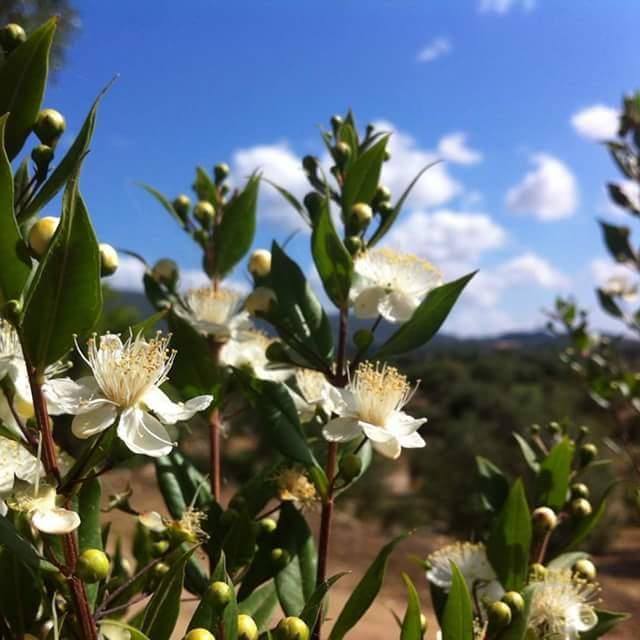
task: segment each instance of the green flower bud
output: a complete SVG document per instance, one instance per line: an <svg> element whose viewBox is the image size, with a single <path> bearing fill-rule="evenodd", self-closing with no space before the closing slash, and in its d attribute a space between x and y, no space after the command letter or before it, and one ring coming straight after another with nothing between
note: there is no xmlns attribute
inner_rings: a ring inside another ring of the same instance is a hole
<svg viewBox="0 0 640 640"><path fill-rule="evenodd" d="M262 519L258 522L259 528L259 536L267 536L271 534L276 530L277 524L275 520L271 518L267 517Z"/></svg>
<svg viewBox="0 0 640 640"><path fill-rule="evenodd" d="M372 208L367 203L355 203L351 209L351 219L355 224L359 230L366 227L370 222L373 216Z"/></svg>
<svg viewBox="0 0 640 640"><path fill-rule="evenodd" d="M385 201L377 205L376 209L380 214L383 219L387 217L393 213L394 209L393 205L389 201Z"/></svg>
<svg viewBox="0 0 640 640"><path fill-rule="evenodd" d="M184 640L215 640L215 637L207 629L201 628L195 628L190 631L184 636Z"/></svg>
<svg viewBox="0 0 640 640"><path fill-rule="evenodd" d="M320 213L320 209L323 203L324 199L322 195L315 191L307 193L303 200L304 204L308 211L312 222L316 220Z"/></svg>
<svg viewBox="0 0 640 640"><path fill-rule="evenodd" d="M119 259L116 250L110 245L106 243L100 243L99 248L101 271L101 276L106 277L112 275L117 271L119 264Z"/></svg>
<svg viewBox="0 0 640 640"><path fill-rule="evenodd" d="M523 612L525 607L525 603L524 599L520 593L515 591L507 591L502 598L502 602L506 604L510 609L513 614L519 614Z"/></svg>
<svg viewBox="0 0 640 640"><path fill-rule="evenodd" d="M581 519L589 516L592 512L592 507L590 502L584 498L576 498L571 502L570 507L571 514L575 517Z"/></svg>
<svg viewBox="0 0 640 640"><path fill-rule="evenodd" d="M261 278L265 278L270 274L272 257L271 252L265 249L257 249L251 254L248 265L249 272L256 277Z"/></svg>
<svg viewBox="0 0 640 640"><path fill-rule="evenodd" d="M229 166L225 163L220 163L214 166L214 176L216 185L220 185L230 174L230 170Z"/></svg>
<svg viewBox="0 0 640 640"><path fill-rule="evenodd" d="M166 574L170 569L169 565L163 562L159 562L153 566L151 571L154 578L160 578Z"/></svg>
<svg viewBox="0 0 640 640"><path fill-rule="evenodd" d="M165 258L157 261L154 265L151 272L152 277L158 282L171 289L175 288L179 277L179 269L177 263L170 259Z"/></svg>
<svg viewBox="0 0 640 640"><path fill-rule="evenodd" d="M166 540L161 540L156 542L151 545L151 553L153 557L159 557L167 553L170 547L170 543Z"/></svg>
<svg viewBox="0 0 640 640"><path fill-rule="evenodd" d="M336 133L342 125L343 123L343 119L341 116L337 115L333 115L330 120L334 133Z"/></svg>
<svg viewBox="0 0 640 640"><path fill-rule="evenodd" d="M384 155L383 159L385 162L390 160L391 156L390 152L387 150L386 149Z"/></svg>
<svg viewBox="0 0 640 640"><path fill-rule="evenodd" d="M189 543L194 543L198 542L198 534L190 528L182 525L180 521L172 521L167 527L167 532L170 540L173 546L178 546L186 542Z"/></svg>
<svg viewBox="0 0 640 640"><path fill-rule="evenodd" d="M19 25L11 22L0 29L0 46L6 54L10 53L17 47L27 39L24 29Z"/></svg>
<svg viewBox="0 0 640 640"><path fill-rule="evenodd" d="M308 174L315 175L319 164L317 158L311 155L304 156L302 161L302 165L304 169Z"/></svg>
<svg viewBox="0 0 640 640"><path fill-rule="evenodd" d="M211 203L203 200L196 203L193 210L193 214L197 221L204 227L209 227L212 223L215 217L215 209Z"/></svg>
<svg viewBox="0 0 640 640"><path fill-rule="evenodd" d="M41 258L45 254L56 231L60 221L59 217L47 216L38 220L30 229L28 239L30 248L36 257Z"/></svg>
<svg viewBox="0 0 640 640"><path fill-rule="evenodd" d="M346 164L351 156L352 151L350 146L346 142L340 141L335 146L333 149L333 156L335 160L338 167L341 168Z"/></svg>
<svg viewBox="0 0 640 640"><path fill-rule="evenodd" d="M346 482L349 482L356 478L362 471L362 461L356 454L347 454L340 458L339 465L339 470L342 477Z"/></svg>
<svg viewBox="0 0 640 640"><path fill-rule="evenodd" d="M203 248L207 246L209 240L209 236L207 232L203 229L197 229L193 235L194 238Z"/></svg>
<svg viewBox="0 0 640 640"><path fill-rule="evenodd" d="M31 153L31 157L38 170L38 173L46 175L47 170L54 156L54 150L50 146L43 144L39 144L32 149Z"/></svg>
<svg viewBox="0 0 640 640"><path fill-rule="evenodd" d="M76 570L77 575L85 582L90 584L100 582L108 577L110 570L110 562L107 556L102 550L96 549L87 549L81 553L77 561Z"/></svg>
<svg viewBox="0 0 640 640"><path fill-rule="evenodd" d="M597 576L597 570L593 562L587 559L580 559L575 563L573 567L573 571L580 577L588 581L594 581Z"/></svg>
<svg viewBox="0 0 640 640"><path fill-rule="evenodd" d="M559 423L555 421L553 421L548 424L547 428L549 433L553 435L558 434L561 432L561 427Z"/></svg>
<svg viewBox="0 0 640 640"><path fill-rule="evenodd" d="M570 488L570 492L571 498L583 498L588 499L590 496L590 491L587 485L583 483L573 483Z"/></svg>
<svg viewBox="0 0 640 640"><path fill-rule="evenodd" d="M283 344L278 341L274 341L266 348L265 354L268 360L272 362L289 362L289 358L285 348Z"/></svg>
<svg viewBox="0 0 640 640"><path fill-rule="evenodd" d="M304 621L297 617L290 616L281 620L277 626L274 634L276 640L308 640L310 635L310 629Z"/></svg>
<svg viewBox="0 0 640 640"><path fill-rule="evenodd" d="M378 205L382 204L384 202L389 202L391 198L391 193L389 188L384 185L378 185L374 198L374 202Z"/></svg>
<svg viewBox="0 0 640 640"><path fill-rule="evenodd" d="M34 132L43 144L53 147L64 132L66 128L66 122L63 116L57 110L51 109L44 109L38 113L34 125Z"/></svg>
<svg viewBox="0 0 640 640"><path fill-rule="evenodd" d="M588 436L590 432L590 428L586 425L582 425L581 427L580 425L579 431L580 437L584 437Z"/></svg>
<svg viewBox="0 0 640 640"><path fill-rule="evenodd" d="M230 603L233 597L233 590L229 585L221 581L215 581L210 584L207 591L207 598L216 611L220 611Z"/></svg>
<svg viewBox="0 0 640 640"><path fill-rule="evenodd" d="M598 449L595 444L591 443L584 443L579 449L579 460L582 467L586 466L592 462L596 458L598 454Z"/></svg>
<svg viewBox="0 0 640 640"><path fill-rule="evenodd" d="M191 199L185 194L179 194L174 200L172 204L174 209L182 220L186 219L189 213L191 206Z"/></svg>
<svg viewBox="0 0 640 640"><path fill-rule="evenodd" d="M258 313L268 313L277 300L275 292L271 289L266 287L256 287L245 300L245 308L251 315L255 315Z"/></svg>
<svg viewBox="0 0 640 640"><path fill-rule="evenodd" d="M251 616L244 614L239 614L237 624L238 636L238 640L257 640L258 636L258 628L255 622Z"/></svg>
<svg viewBox="0 0 640 640"><path fill-rule="evenodd" d="M498 601L491 604L488 609L489 627L495 630L506 628L511 623L512 617L512 613L510 608L506 603Z"/></svg>
<svg viewBox="0 0 640 640"><path fill-rule="evenodd" d="M345 240L345 246L351 255L355 255L360 252L363 248L363 243L360 237L354 235L350 235Z"/></svg>
<svg viewBox="0 0 640 640"><path fill-rule="evenodd" d="M530 576L532 581L538 581L543 580L547 573L547 568L543 565L539 563L534 563L530 565L529 570Z"/></svg>
<svg viewBox="0 0 640 640"><path fill-rule="evenodd" d="M353 341L359 350L364 350L369 347L372 343L374 339L374 334L370 330L366 329L358 329L353 335Z"/></svg>
<svg viewBox="0 0 640 640"><path fill-rule="evenodd" d="M532 512L532 521L535 528L541 532L546 532L555 528L559 522L554 511L548 507L539 507Z"/></svg>
<svg viewBox="0 0 640 640"><path fill-rule="evenodd" d="M279 548L274 548L271 552L271 562L273 567L277 572L287 566L290 561L290 556L289 552L284 549L277 547Z"/></svg>
<svg viewBox="0 0 640 640"><path fill-rule="evenodd" d="M530 428L530 432L535 435L540 433L540 425L538 424L532 424Z"/></svg>

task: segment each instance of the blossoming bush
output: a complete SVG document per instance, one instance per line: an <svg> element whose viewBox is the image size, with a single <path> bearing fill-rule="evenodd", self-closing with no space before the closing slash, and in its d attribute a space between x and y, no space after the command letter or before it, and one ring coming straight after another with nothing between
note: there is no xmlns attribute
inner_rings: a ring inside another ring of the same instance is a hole
<svg viewBox="0 0 640 640"><path fill-rule="evenodd" d="M380 590L388 558L405 535L384 545L333 622L327 619L326 606L331 587L345 574L327 575L331 541L341 539L332 517L337 498L365 475L374 454L397 460L404 449L425 447L424 419L406 411L416 386L389 360L423 346L435 335L473 274L445 284L436 268L421 259L381 247L418 175L396 202L379 181L390 135L369 127L362 137L352 115L331 118L331 130L322 133L330 157L328 171L313 156L303 159L310 190L302 203L257 172L232 190L226 165L196 172L194 207L186 194L172 200L145 186L200 248L211 286L182 294L176 265L167 259L146 268L143 285L158 312L122 335L91 333L102 310L101 278L117 270L117 252L97 240L79 186L79 171L90 143L100 98L94 104L74 143L61 158L56 145L66 125L60 112L40 108L46 84L49 51L56 26L54 19L27 36L17 24L0 29L3 57L0 69L0 421L0 571L0 636L10 638L169 640L175 628L185 588L198 602L185 637L189 640L276 640L341 639L353 633ZM387 637L506 640L599 638L626 616L598 609L595 565L577 548L604 515L606 496L592 504L583 476L599 460L585 433L567 426L546 440L538 433L518 443L531 471L528 478L509 478L487 459L478 458L479 483L487 518L470 526L477 539L443 548L424 561L426 584L414 585L406 575L407 611L384 631ZM310 250L323 287L338 316L337 334L302 270L279 243L253 253L247 262L254 286L248 297L226 286L225 277L245 259L254 241L260 187L277 189L310 227ZM222 410L239 396L256 417L255 434L274 454L226 503L221 495L225 461ZM101 476L142 456L152 459L167 511L150 513L137 503L135 490L101 499ZM122 544L101 521L102 506L128 513L137 526L132 548L136 568L130 569ZM207 430L209 467L204 476L179 447L183 423L197 417L191 428ZM428 582L440 629L427 629L418 594ZM86 364L86 376L71 378L66 359L74 348ZM41 216L42 210L62 191L61 216ZM318 505L320 528L315 536L307 521L306 508ZM371 320L371 329L349 333L350 315ZM32 131L41 140L21 163L18 158ZM374 335L381 321L396 325L382 345ZM152 333L161 322L168 325L170 334Z"/></svg>

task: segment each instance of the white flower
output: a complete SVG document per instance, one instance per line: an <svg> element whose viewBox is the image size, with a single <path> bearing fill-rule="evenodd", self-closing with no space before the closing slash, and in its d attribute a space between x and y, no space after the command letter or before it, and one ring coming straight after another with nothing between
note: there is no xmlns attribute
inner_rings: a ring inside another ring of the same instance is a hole
<svg viewBox="0 0 640 640"><path fill-rule="evenodd" d="M54 535L59 535L69 533L77 529L80 524L80 519L77 513L64 508L57 507L56 500L56 489L43 483L35 485L20 481L16 481L14 491L6 500L7 505L10 509L27 513L33 526L41 532Z"/></svg>
<svg viewBox="0 0 640 640"><path fill-rule="evenodd" d="M157 511L142 512L138 517L139 522L146 528L155 533L162 533L167 529L163 518Z"/></svg>
<svg viewBox="0 0 640 640"><path fill-rule="evenodd" d="M402 411L411 398L414 392L404 375L400 374L395 367L368 363L361 363L345 389L338 390L341 396L341 404L335 410L340 417L328 422L323 429L323 435L328 441L343 442L354 439L362 433L371 440L374 448L383 455L390 458L399 458L402 448L419 448L425 446L425 442L417 431L427 418L414 418Z"/></svg>
<svg viewBox="0 0 640 640"><path fill-rule="evenodd" d="M542 579L534 583L536 587L533 593L529 621L529 629L534 633L533 637L537 639L570 640L578 640L581 633L591 630L599 622L593 606L599 592L598 585L580 579L573 575L570 569L566 570L548 570Z"/></svg>
<svg viewBox="0 0 640 640"><path fill-rule="evenodd" d="M189 311L184 313L176 306L176 311L191 323L195 329L204 334L213 336L219 341L224 342L235 336L240 331L252 328L248 313L243 310L244 295L232 289L205 287L191 290L185 295Z"/></svg>
<svg viewBox="0 0 640 640"><path fill-rule="evenodd" d="M15 478L35 485L40 477L44 474L44 470L39 460L28 451L20 442L4 437L0 437L0 495L4 495L12 491L14 486Z"/></svg>
<svg viewBox="0 0 640 640"><path fill-rule="evenodd" d="M99 640L131 640L131 633L121 622L105 620L106 621L101 622L99 628Z"/></svg>
<svg viewBox="0 0 640 640"><path fill-rule="evenodd" d="M264 380L283 381L293 373L289 367L283 367L269 361L266 355L267 348L275 341L258 330L244 330L223 345L220 351L220 362L225 365L240 369L249 369L258 378Z"/></svg>
<svg viewBox="0 0 640 640"><path fill-rule="evenodd" d="M324 374L313 370L300 368L296 370L295 375L296 386L300 393L290 389L291 396L303 422L311 420L319 410L329 417L337 411L337 407L341 405L341 396L337 389L328 382Z"/></svg>
<svg viewBox="0 0 640 640"><path fill-rule="evenodd" d="M379 315L389 322L406 322L430 290L441 284L441 273L428 262L410 254L399 254L389 248L369 250L354 260L355 279L350 292L356 316L360 318L374 318Z"/></svg>
<svg viewBox="0 0 640 640"><path fill-rule="evenodd" d="M176 353L167 349L169 338L159 336L147 342L142 336L130 337L123 343L117 335L106 334L97 343L95 337L89 341L87 355L83 355L93 374L75 382L67 378L52 380L45 390L49 404L49 412L53 414L66 413L74 415L72 430L76 437L86 439L107 429L118 419L117 434L134 453L158 457L169 453L173 445L164 426L191 418L194 414L207 408L213 399L210 395L198 396L184 403L175 403L159 388L167 379Z"/></svg>
<svg viewBox="0 0 640 640"><path fill-rule="evenodd" d="M618 275L610 277L602 288L605 293L611 296L619 297L628 302L632 302L636 300L638 296L638 289L637 285L633 285L626 277Z"/></svg>
<svg viewBox="0 0 640 640"><path fill-rule="evenodd" d="M495 573L488 560L485 547L482 543L475 544L469 543L456 543L444 547L430 555L427 559L430 567L426 573L427 580L448 593L452 584L452 562L456 564L464 578L470 593L475 595L482 601L492 603L500 599L504 594L504 590L498 581Z"/></svg>

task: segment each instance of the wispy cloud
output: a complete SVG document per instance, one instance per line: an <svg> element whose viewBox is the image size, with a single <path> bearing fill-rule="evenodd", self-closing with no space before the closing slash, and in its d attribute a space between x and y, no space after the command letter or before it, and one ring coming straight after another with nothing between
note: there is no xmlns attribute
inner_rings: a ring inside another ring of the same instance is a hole
<svg viewBox="0 0 640 640"><path fill-rule="evenodd" d="M464 165L471 165L480 163L483 158L482 153L467 146L466 143L466 134L462 132L454 132L443 137L438 144L438 152L443 159L452 163Z"/></svg>
<svg viewBox="0 0 640 640"><path fill-rule="evenodd" d="M453 48L449 39L441 36L435 38L417 53L417 61L421 63L427 63L432 62L443 56L450 54Z"/></svg>
<svg viewBox="0 0 640 640"><path fill-rule="evenodd" d="M596 104L582 109L571 116L571 123L576 132L581 136L590 140L598 141L611 139L615 137L618 130L620 114L618 110L611 107L600 104Z"/></svg>
<svg viewBox="0 0 640 640"><path fill-rule="evenodd" d="M532 11L536 6L536 0L480 0L479 3L478 8L481 13L488 13L500 15L506 15L513 9L520 7L524 11Z"/></svg>

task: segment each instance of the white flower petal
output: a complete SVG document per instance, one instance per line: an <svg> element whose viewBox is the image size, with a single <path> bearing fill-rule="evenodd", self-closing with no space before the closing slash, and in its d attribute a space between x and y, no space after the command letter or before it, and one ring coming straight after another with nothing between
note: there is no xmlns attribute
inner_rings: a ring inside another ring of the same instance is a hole
<svg viewBox="0 0 640 640"><path fill-rule="evenodd" d="M394 434L383 428L361 421L359 423L366 436L375 443L385 443L396 439Z"/></svg>
<svg viewBox="0 0 640 640"><path fill-rule="evenodd" d="M323 435L326 440L333 442L345 442L355 439L362 432L360 427L358 421L352 418L343 417L331 420L327 423L325 425L323 429Z"/></svg>
<svg viewBox="0 0 640 640"><path fill-rule="evenodd" d="M108 621L105 621L100 624L99 631L99 640L131 640L131 632L122 626L121 623Z"/></svg>
<svg viewBox="0 0 640 640"><path fill-rule="evenodd" d="M139 409L135 408L126 410L121 414L117 430L118 435L132 452L153 457L159 457L167 454L172 450L173 445L166 430L159 421L148 413Z"/></svg>
<svg viewBox="0 0 640 640"><path fill-rule="evenodd" d="M365 319L370 318L376 318L380 313L380 307L387 294L385 288L373 286L363 290L354 300L354 310L356 317Z"/></svg>
<svg viewBox="0 0 640 640"><path fill-rule="evenodd" d="M146 406L155 413L162 423L167 424L174 424L179 421L190 419L196 413L205 410L211 403L214 398L210 395L204 395L195 397L189 400L185 403L175 403L161 390L157 387L153 387L143 396L143 401Z"/></svg>
<svg viewBox="0 0 640 640"><path fill-rule="evenodd" d="M69 378L56 378L46 381L43 388L47 401L48 414L52 415L76 414L81 411L86 403L95 395L98 389L95 379L91 376L87 376L75 381Z"/></svg>
<svg viewBox="0 0 640 640"><path fill-rule="evenodd" d="M409 320L413 314L420 301L414 297L399 291L394 291L385 296L380 302L379 309L380 315L387 321L392 323L405 322Z"/></svg>
<svg viewBox="0 0 640 640"><path fill-rule="evenodd" d="M400 456L402 448L399 441L393 438L384 442L378 441L373 441L373 445L374 449L384 456L391 459L396 459Z"/></svg>
<svg viewBox="0 0 640 640"><path fill-rule="evenodd" d="M570 618L572 625L576 631L581 632L588 631L595 627L598 622L598 618L593 608L589 605L581 604L573 608L568 614L568 618Z"/></svg>
<svg viewBox="0 0 640 640"><path fill-rule="evenodd" d="M98 405L97 401L90 409L76 415L72 422L72 432L77 438L86 439L109 428L115 422L117 415L117 410L114 405L106 401L102 401Z"/></svg>
<svg viewBox="0 0 640 640"><path fill-rule="evenodd" d="M408 436L417 431L423 424L427 422L427 418L415 418L402 411L394 411L390 417L385 427L397 437Z"/></svg>
<svg viewBox="0 0 640 640"><path fill-rule="evenodd" d="M80 523L80 517L76 512L61 508L54 508L47 510L36 510L31 513L31 522L35 528L44 533L56 535L70 533L79 527Z"/></svg>
<svg viewBox="0 0 640 640"><path fill-rule="evenodd" d="M400 444L403 448L422 448L426 446L426 442L420 435L417 431L409 435L399 437L398 440Z"/></svg>
<svg viewBox="0 0 640 640"><path fill-rule="evenodd" d="M139 514L138 518L141 524L146 528L154 532L158 532L159 533L165 531L166 529L163 518L158 512L154 511L150 511Z"/></svg>

